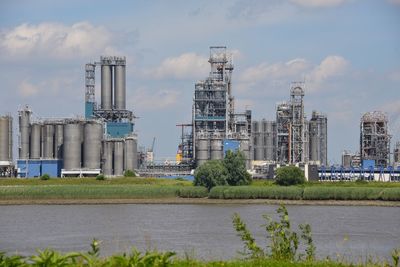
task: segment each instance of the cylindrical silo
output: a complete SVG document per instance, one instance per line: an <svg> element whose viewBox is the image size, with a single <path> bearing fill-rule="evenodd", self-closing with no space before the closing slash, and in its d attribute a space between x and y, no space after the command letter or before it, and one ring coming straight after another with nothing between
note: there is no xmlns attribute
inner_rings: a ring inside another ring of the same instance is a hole
<svg viewBox="0 0 400 267"><path fill-rule="evenodd" d="M103 132L103 127L101 123L94 121L87 121L84 126L84 132L83 155L83 167L89 169L100 169L101 153L101 147Z"/></svg>
<svg viewBox="0 0 400 267"><path fill-rule="evenodd" d="M319 158L320 150L319 141L318 124L316 120L314 120L309 122L309 160L312 161L320 161L320 156Z"/></svg>
<svg viewBox="0 0 400 267"><path fill-rule="evenodd" d="M37 123L32 123L31 126L30 146L30 152L29 154L31 159L40 159L41 153L41 124Z"/></svg>
<svg viewBox="0 0 400 267"><path fill-rule="evenodd" d="M208 159L209 161L209 140L207 139L199 139L197 140L196 157L196 162L197 166L199 166L206 162Z"/></svg>
<svg viewBox="0 0 400 267"><path fill-rule="evenodd" d="M264 151L262 143L262 137L261 133L255 133L254 136L254 152L255 150L254 157L255 155L254 160L264 160Z"/></svg>
<svg viewBox="0 0 400 267"><path fill-rule="evenodd" d="M24 109L19 111L19 132L20 136L19 149L19 158L22 159L27 159L29 156L29 145L30 125L31 111L27 108Z"/></svg>
<svg viewBox="0 0 400 267"><path fill-rule="evenodd" d="M120 141L119 139L114 141L114 175L117 176L122 176L124 171L124 144L122 138Z"/></svg>
<svg viewBox="0 0 400 267"><path fill-rule="evenodd" d="M249 169L251 164L250 163L250 147L249 140L245 139L244 140L240 140L240 151L243 152L244 155L246 160L246 168Z"/></svg>
<svg viewBox="0 0 400 267"><path fill-rule="evenodd" d="M125 170L129 170L133 171L133 170L137 169L137 142L136 138L132 137L127 137L125 140L125 149L124 154L125 166Z"/></svg>
<svg viewBox="0 0 400 267"><path fill-rule="evenodd" d="M112 108L112 66L110 65L101 65L101 108L107 110L111 110Z"/></svg>
<svg viewBox="0 0 400 267"><path fill-rule="evenodd" d="M55 158L54 157L54 125L50 124L44 124L42 127L42 131L43 149L42 158L49 159Z"/></svg>
<svg viewBox="0 0 400 267"><path fill-rule="evenodd" d="M62 159L63 157L63 129L64 125L60 123L53 126L56 128L54 129L55 133L54 142L54 157L58 159Z"/></svg>
<svg viewBox="0 0 400 267"><path fill-rule="evenodd" d="M125 110L126 108L126 77L125 79L126 74L125 65L117 65L115 66L114 87L114 105L115 109L120 110Z"/></svg>
<svg viewBox="0 0 400 267"><path fill-rule="evenodd" d="M13 159L13 119L10 114L10 116L6 116L8 117L9 125L9 158L11 162Z"/></svg>
<svg viewBox="0 0 400 267"><path fill-rule="evenodd" d="M212 139L211 142L210 146L211 150L210 152L211 156L211 160L218 160L223 159L223 149L222 140L220 139Z"/></svg>
<svg viewBox="0 0 400 267"><path fill-rule="evenodd" d="M63 161L64 169L66 170L81 169L81 144L82 124L78 121L71 121L64 124L63 139L64 143L63 148Z"/></svg>
<svg viewBox="0 0 400 267"><path fill-rule="evenodd" d="M10 150L9 144L10 140L9 139L9 125L10 127L9 121L9 117L5 116L4 117L0 117L0 161L10 161L10 153L9 148Z"/></svg>
<svg viewBox="0 0 400 267"><path fill-rule="evenodd" d="M106 176L111 176L113 173L113 153L114 143L110 140L107 140L103 141L102 163L102 173Z"/></svg>
<svg viewBox="0 0 400 267"><path fill-rule="evenodd" d="M274 161L275 157L275 139L274 141L275 135L275 122L269 121L264 121L263 124L263 146L265 149L265 160L272 161Z"/></svg>

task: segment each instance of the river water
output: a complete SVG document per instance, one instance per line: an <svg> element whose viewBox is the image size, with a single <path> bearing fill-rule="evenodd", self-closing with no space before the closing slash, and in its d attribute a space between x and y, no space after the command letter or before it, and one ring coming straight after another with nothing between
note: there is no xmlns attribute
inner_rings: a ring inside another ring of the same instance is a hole
<svg viewBox="0 0 400 267"><path fill-rule="evenodd" d="M238 251L243 251L243 246L232 227L232 216L236 211L245 220L260 245L266 245L265 230L260 226L266 223L261 214L268 214L277 219L275 211L278 207L273 205L196 205L121 204L117 205L38 205L0 206L0 251L25 255L33 253L38 249L49 247L63 251L87 251L92 238L102 239L101 250L102 256L129 250L133 246L141 249L156 248L160 250L174 250L182 255L185 253L193 257L208 259L224 259L238 257ZM355 261L364 260L369 256L388 259L392 249L400 246L400 207L351 206L287 206L293 227L301 223L309 223L312 228L313 236L319 258L327 256Z"/></svg>

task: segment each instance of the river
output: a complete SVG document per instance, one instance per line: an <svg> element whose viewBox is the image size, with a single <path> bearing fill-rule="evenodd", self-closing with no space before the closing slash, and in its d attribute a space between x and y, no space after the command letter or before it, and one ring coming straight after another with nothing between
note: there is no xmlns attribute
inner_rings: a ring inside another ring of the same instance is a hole
<svg viewBox="0 0 400 267"><path fill-rule="evenodd" d="M64 251L87 251L92 238L96 238L102 241L101 248L102 256L129 250L133 246L140 249L155 248L162 250L172 250L198 258L209 259L224 259L238 257L238 251L243 251L242 242L233 229L231 219L234 212L238 212L248 225L260 245L265 246L265 230L260 226L266 223L261 214L269 214L277 218L275 211L278 206L270 205L198 205L121 204L117 205L36 205L0 206L0 251L25 255L33 253L38 249L49 247ZM287 206L292 224L296 229L299 223L309 223L312 228L313 236L319 258L328 256L349 259L354 261L365 260L368 255L380 258L389 258L391 249L400 247L400 207L348 206L296 206Z"/></svg>

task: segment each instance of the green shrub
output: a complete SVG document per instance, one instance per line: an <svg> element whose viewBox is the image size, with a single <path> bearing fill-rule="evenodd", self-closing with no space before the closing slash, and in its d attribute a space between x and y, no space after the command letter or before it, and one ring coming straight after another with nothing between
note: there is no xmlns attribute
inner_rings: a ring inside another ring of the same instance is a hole
<svg viewBox="0 0 400 267"><path fill-rule="evenodd" d="M378 200L381 196L382 188L364 187L333 187L335 186L328 187L324 187L314 186L312 187L305 187L303 195L303 199L308 200Z"/></svg>
<svg viewBox="0 0 400 267"><path fill-rule="evenodd" d="M288 186L293 185L302 184L305 182L304 173L301 169L295 166L285 166L277 169L276 180L276 184L283 186Z"/></svg>
<svg viewBox="0 0 400 267"><path fill-rule="evenodd" d="M245 155L241 151L233 152L229 150L228 150L225 157L223 161L223 165L224 165L226 169L228 174L227 177L227 183L232 186L244 185L248 185L251 183L252 179L251 175L247 172Z"/></svg>
<svg viewBox="0 0 400 267"><path fill-rule="evenodd" d="M51 177L47 174L43 174L40 178L42 180L49 180L50 178Z"/></svg>
<svg viewBox="0 0 400 267"><path fill-rule="evenodd" d="M178 190L178 196L182 198L204 198L208 197L208 192L207 188L200 186L194 186L196 187L190 186L186 186L181 188Z"/></svg>
<svg viewBox="0 0 400 267"><path fill-rule="evenodd" d="M294 186L288 187L279 187L275 186L269 187L240 186L239 186L218 186L220 187L215 187L210 191L209 198L224 199L285 199L298 200L302 198L303 189L299 187Z"/></svg>
<svg viewBox="0 0 400 267"><path fill-rule="evenodd" d="M102 181L106 179L104 175L100 174L96 176L96 180Z"/></svg>
<svg viewBox="0 0 400 267"><path fill-rule="evenodd" d="M210 160L200 166L195 170L194 179L194 186L205 186L209 191L212 187L220 185L227 185L227 171L221 161L217 160Z"/></svg>
<svg viewBox="0 0 400 267"><path fill-rule="evenodd" d="M136 175L134 171L130 170L126 170L124 173L124 177L136 177Z"/></svg>
<svg viewBox="0 0 400 267"><path fill-rule="evenodd" d="M387 201L400 201L400 188L385 188L381 193L381 199Z"/></svg>

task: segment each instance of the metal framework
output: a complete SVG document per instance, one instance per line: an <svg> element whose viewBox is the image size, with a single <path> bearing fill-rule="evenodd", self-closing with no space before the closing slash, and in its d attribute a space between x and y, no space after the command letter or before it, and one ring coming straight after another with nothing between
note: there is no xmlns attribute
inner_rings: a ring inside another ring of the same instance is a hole
<svg viewBox="0 0 400 267"><path fill-rule="evenodd" d="M361 119L360 126L360 152L362 160L375 160L375 166L387 167L389 165L390 149L390 141L391 137L388 132L388 118L386 114L382 112L378 111L372 111L364 114Z"/></svg>
<svg viewBox="0 0 400 267"><path fill-rule="evenodd" d="M289 163L303 163L308 161L308 128L305 123L304 106L303 98L304 98L304 82L293 82L291 85L291 110L292 108L291 117L290 150L290 154Z"/></svg>

